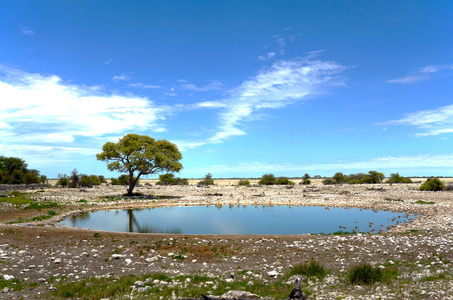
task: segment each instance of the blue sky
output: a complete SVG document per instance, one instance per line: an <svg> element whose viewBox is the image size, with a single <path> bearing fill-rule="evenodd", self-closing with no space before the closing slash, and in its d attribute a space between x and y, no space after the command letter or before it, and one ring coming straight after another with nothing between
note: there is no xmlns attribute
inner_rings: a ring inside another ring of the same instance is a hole
<svg viewBox="0 0 453 300"><path fill-rule="evenodd" d="M177 144L183 155L183 169L178 176L192 178L202 177L209 172L215 177L259 177L267 172L282 176L300 176L304 174L330 176L339 171L347 174L372 170L409 176L453 176L453 1L443 1L24 1L0 1L0 155L21 157L32 167L51 178L77 168L81 173L114 176L95 156L106 141L114 141L130 132L145 134L157 139L167 139Z"/></svg>

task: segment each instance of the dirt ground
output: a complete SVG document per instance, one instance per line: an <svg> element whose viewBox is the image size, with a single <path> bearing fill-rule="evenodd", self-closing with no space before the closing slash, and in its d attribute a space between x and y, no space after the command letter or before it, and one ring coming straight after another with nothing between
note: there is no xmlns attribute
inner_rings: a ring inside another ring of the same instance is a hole
<svg viewBox="0 0 453 300"><path fill-rule="evenodd" d="M59 280L70 282L83 280L92 276L101 276L115 280L127 274L135 275L161 273L171 276L207 274L215 281L224 281L241 276L264 283L277 281L295 264L315 259L331 271L324 280L308 281L305 286L311 299L452 299L453 291L453 192L421 192L417 190L419 184L325 186L316 184L309 186L240 187L229 185L220 185L209 188L192 186L180 187L164 187L147 184L137 188L137 192L147 195L173 197L169 199L127 199L121 196L126 188L105 186L89 189L66 189L53 187L39 190L24 191L37 202L54 201L61 205L52 219L39 222L28 222L30 217L44 213L0 202L0 299L22 299L62 298L57 289ZM357 207L416 213L418 217L413 222L399 225L378 234L323 235L277 235L267 236L150 234L109 232L55 227L51 223L75 212L109 208L145 207L165 205L217 205L294 205L336 207ZM345 283L344 276L351 267L364 262L383 268L394 267L398 272L398 278L392 283L380 283L370 286L358 286ZM215 294L215 289L206 287L206 291ZM105 196L118 196L113 200L106 200ZM22 223L8 224L21 218ZM128 298L139 297L130 292Z"/></svg>

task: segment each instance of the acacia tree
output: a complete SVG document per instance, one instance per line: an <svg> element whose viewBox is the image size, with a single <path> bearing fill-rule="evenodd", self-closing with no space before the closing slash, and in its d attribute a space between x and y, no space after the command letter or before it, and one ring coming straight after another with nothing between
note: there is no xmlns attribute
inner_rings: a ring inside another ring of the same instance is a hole
<svg viewBox="0 0 453 300"><path fill-rule="evenodd" d="M157 140L145 135L131 134L127 134L116 143L110 142L105 143L102 148L103 152L96 155L97 159L107 162L107 168L111 171L116 171L129 174L129 186L127 192L128 195L132 195L133 190L139 179L143 175L157 174L163 172L179 172L183 167L179 161L182 157L176 145L166 140Z"/></svg>

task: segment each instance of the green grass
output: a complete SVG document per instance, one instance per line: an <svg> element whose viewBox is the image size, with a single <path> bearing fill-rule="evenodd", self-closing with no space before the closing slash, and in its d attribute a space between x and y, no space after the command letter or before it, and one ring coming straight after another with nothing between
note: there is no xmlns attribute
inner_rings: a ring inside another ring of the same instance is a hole
<svg viewBox="0 0 453 300"><path fill-rule="evenodd" d="M4 290L2 289L7 288L11 291L20 291L24 289L23 283L18 279L4 280L2 275L0 278L0 290Z"/></svg>
<svg viewBox="0 0 453 300"><path fill-rule="evenodd" d="M431 205L432 204L436 204L434 203L436 202L432 201L427 202L422 200L419 200L414 203L419 204L427 204Z"/></svg>
<svg viewBox="0 0 453 300"><path fill-rule="evenodd" d="M393 268L387 268L382 270L369 264L361 264L351 268L347 274L347 279L350 284L357 285L370 285L376 282L383 282L387 283L392 281L396 279L399 274L398 270Z"/></svg>
<svg viewBox="0 0 453 300"><path fill-rule="evenodd" d="M8 203L17 206L26 205L32 203L32 201L22 196L18 196L20 197L0 197L0 203Z"/></svg>
<svg viewBox="0 0 453 300"><path fill-rule="evenodd" d="M29 209L41 211L41 209L50 208L55 208L59 206L56 202L33 202L25 207L24 209Z"/></svg>
<svg viewBox="0 0 453 300"><path fill-rule="evenodd" d="M315 260L311 260L310 262L307 262L295 265L293 268L291 268L284 278L288 278L294 275L303 275L307 277L316 277L320 279L324 278L325 276L328 272L328 270L326 269Z"/></svg>

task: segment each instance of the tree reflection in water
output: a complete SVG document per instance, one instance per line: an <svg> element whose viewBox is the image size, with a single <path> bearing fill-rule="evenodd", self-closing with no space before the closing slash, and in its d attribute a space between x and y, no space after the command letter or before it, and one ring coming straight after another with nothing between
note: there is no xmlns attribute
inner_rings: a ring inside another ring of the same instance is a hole
<svg viewBox="0 0 453 300"><path fill-rule="evenodd" d="M183 232L180 228L176 228L168 229L164 230L160 228L156 228L149 226L144 226L140 225L134 215L134 211L139 211L141 210L133 209L127 209L128 221L128 232L149 233L168 233L179 234ZM134 231L134 225L136 229Z"/></svg>

